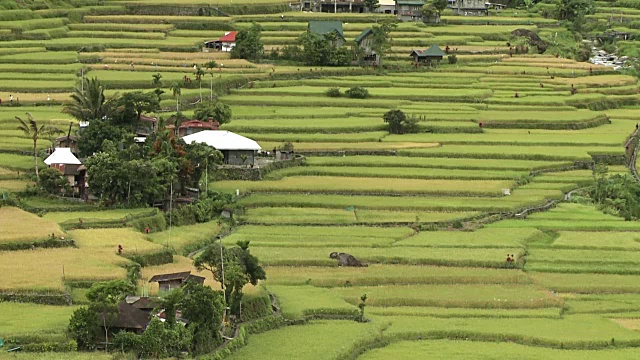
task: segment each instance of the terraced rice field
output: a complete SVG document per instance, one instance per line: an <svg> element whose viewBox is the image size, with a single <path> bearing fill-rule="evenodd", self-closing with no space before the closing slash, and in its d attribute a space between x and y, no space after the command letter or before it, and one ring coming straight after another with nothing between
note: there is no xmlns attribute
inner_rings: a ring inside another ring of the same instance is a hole
<svg viewBox="0 0 640 360"><path fill-rule="evenodd" d="M129 214L145 213L148 209L85 211L84 205L45 198L23 198L22 207L45 214L41 217L11 207L0 208L0 244L44 240L52 233L74 239L76 248L0 251L0 271L5 275L0 292L72 293L74 300L82 297L78 284L126 276L127 257L172 249L174 262L142 268L143 290L155 294L158 288L143 281L160 272L196 271L187 255L223 233L222 242L230 246L245 239L266 267L268 279L247 293L267 289L277 297L285 319L355 315L360 296L367 293L366 323L320 319L255 335L230 358L371 359L407 358L631 359L638 358L640 305L640 224L604 213L579 197L564 201L567 192L593 184L592 163L606 158L611 173L625 172L625 143L637 124L639 100L637 78L602 67L581 63L548 54L509 54L510 31L520 28L536 31L545 39L558 30L555 20L511 11L483 18L444 15L445 27L402 22L392 33L393 42L382 71L359 67L329 68L251 62L230 58L228 53L198 51L202 42L259 21L267 52L294 43L312 19L341 19L349 40L388 15L287 13L287 0L224 0L219 5L230 16L195 16L209 3L178 0L139 0L123 2L106 0L104 6L85 6L72 9L0 10L0 193L26 188L33 165L32 141L16 130L14 117L31 113L36 119L64 130L75 120L60 111L81 76L99 78L108 88L107 94L153 89L152 74L162 74L162 117L170 117L177 103L168 88L173 81L182 83L181 108L191 117L194 102L216 96L233 110L233 121L222 128L256 139L265 151L292 141L296 154L305 155L305 165L271 171L262 181L212 181L208 188L235 194L239 189L237 226L227 229L216 222L179 227L145 235L129 227L72 230L64 233L57 224L88 219L116 221ZM62 337L72 307L0 303L0 335ZM434 44L457 48L458 64L428 68L411 66L409 51ZM419 134L390 135L381 115L394 108L418 118ZM324 95L329 87L347 88L364 85L372 95L367 99L331 98ZM215 60L220 66L208 71L200 87L196 81L183 83L184 76L193 77L193 65ZM350 253L368 267L342 268L329 255L333 251ZM544 212L522 213L528 208L546 204L552 200L562 201ZM32 327L14 317L20 310L34 315ZM623 20L637 20L636 10L624 8ZM603 7L592 17L608 19L612 8ZM245 14L251 6L265 10L263 14ZM50 147L49 139L40 139L39 150ZM185 9L181 16L167 10L174 7ZM206 271L206 285L217 286ZM124 256L117 255L117 245L124 246Z"/></svg>

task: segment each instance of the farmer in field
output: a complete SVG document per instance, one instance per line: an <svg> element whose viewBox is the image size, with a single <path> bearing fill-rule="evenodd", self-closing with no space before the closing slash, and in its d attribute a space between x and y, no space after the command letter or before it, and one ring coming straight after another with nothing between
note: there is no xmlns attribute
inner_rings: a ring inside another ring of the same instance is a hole
<svg viewBox="0 0 640 360"><path fill-rule="evenodd" d="M14 105L13 104L13 97L11 93L10 95L10 106Z"/></svg>

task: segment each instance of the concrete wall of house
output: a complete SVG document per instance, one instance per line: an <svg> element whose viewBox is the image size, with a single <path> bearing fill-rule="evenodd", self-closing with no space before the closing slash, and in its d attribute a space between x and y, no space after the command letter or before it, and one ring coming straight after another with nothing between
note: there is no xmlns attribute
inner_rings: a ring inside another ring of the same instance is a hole
<svg viewBox="0 0 640 360"><path fill-rule="evenodd" d="M457 15L474 16L480 16L487 15L487 9L484 0L457 0L454 8L453 9L453 13Z"/></svg>
<svg viewBox="0 0 640 360"><path fill-rule="evenodd" d="M255 162L255 152L251 150L226 150L222 152L224 156L224 163L231 165L253 165ZM247 157L245 162L243 161L242 156L244 155Z"/></svg>
<svg viewBox="0 0 640 360"><path fill-rule="evenodd" d="M389 14L396 14L396 9L395 5L380 5L376 10L376 12L380 13Z"/></svg>
<svg viewBox="0 0 640 360"><path fill-rule="evenodd" d="M422 21L422 15L420 11L420 6L410 5L397 5L396 9L397 11L397 17L402 21Z"/></svg>

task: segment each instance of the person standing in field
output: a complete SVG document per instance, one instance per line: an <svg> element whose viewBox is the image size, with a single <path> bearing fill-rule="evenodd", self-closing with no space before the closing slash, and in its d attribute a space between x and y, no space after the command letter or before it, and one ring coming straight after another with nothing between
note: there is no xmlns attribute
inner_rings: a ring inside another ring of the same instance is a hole
<svg viewBox="0 0 640 360"><path fill-rule="evenodd" d="M13 102L13 97L11 93L10 95L10 106L12 106Z"/></svg>

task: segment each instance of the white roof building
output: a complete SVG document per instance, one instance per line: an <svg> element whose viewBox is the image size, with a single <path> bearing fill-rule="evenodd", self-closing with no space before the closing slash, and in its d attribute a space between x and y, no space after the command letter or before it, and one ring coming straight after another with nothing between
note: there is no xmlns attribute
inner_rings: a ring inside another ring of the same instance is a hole
<svg viewBox="0 0 640 360"><path fill-rule="evenodd" d="M48 157L43 161L47 165L57 164L74 165L82 165L81 161L72 153L70 148L56 148L54 152Z"/></svg>
<svg viewBox="0 0 640 360"><path fill-rule="evenodd" d="M204 130L193 134L185 136L182 138L187 144L196 143L203 143L213 147L216 149L221 151L226 150L246 150L257 151L262 149L256 141L234 133L224 130Z"/></svg>

